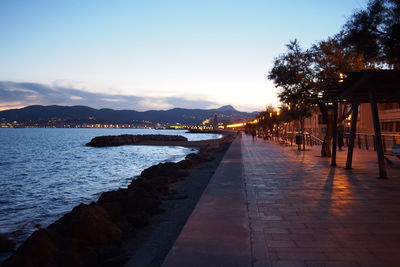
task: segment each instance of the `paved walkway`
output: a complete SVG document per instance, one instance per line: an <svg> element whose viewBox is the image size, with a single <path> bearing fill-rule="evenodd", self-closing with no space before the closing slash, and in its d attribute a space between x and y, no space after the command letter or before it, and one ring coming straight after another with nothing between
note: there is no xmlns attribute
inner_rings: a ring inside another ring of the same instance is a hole
<svg viewBox="0 0 400 267"><path fill-rule="evenodd" d="M254 144L249 137L243 136L232 144L166 260L163 266L400 266L400 160L394 158L392 167L388 167L388 180L377 179L378 173L375 154L371 151L355 150L353 170L343 169L346 152L338 152L338 168L329 167L329 159L317 157L319 150L299 152L292 147L287 147L258 139Z"/></svg>

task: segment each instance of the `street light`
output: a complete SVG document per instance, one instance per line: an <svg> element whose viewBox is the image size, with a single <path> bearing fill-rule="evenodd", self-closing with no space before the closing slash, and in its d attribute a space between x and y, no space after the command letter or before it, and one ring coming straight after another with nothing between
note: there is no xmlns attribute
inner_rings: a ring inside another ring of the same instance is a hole
<svg viewBox="0 0 400 267"><path fill-rule="evenodd" d="M344 82L344 80L346 77L346 75L342 73L339 73L339 78L338 82Z"/></svg>

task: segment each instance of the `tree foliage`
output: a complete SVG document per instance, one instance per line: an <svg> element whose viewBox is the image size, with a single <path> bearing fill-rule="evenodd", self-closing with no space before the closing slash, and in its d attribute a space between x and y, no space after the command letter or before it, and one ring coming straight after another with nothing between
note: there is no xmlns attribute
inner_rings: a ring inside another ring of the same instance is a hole
<svg viewBox="0 0 400 267"><path fill-rule="evenodd" d="M328 113L329 104L319 101L326 90L332 83L338 80L339 74L373 68L400 68L400 0L370 0L366 8L353 13L343 27L341 32L322 41L316 43L309 49L303 50L296 39L287 43L287 52L275 58L273 66L267 77L272 80L276 87L280 89L278 96L281 102L293 107L292 111L296 113L299 121L308 116L316 104L327 123L327 131L321 151L321 156L330 156L330 145L332 137L332 131L334 124L331 117ZM348 114L343 114L339 120L343 120Z"/></svg>
<svg viewBox="0 0 400 267"><path fill-rule="evenodd" d="M345 35L342 43L362 55L364 62L369 63L369 67L375 67L383 64L387 64L393 68L400 68L400 1L396 0L371 0L368 4L367 8L362 10L356 11L347 21L343 28Z"/></svg>
<svg viewBox="0 0 400 267"><path fill-rule="evenodd" d="M300 117L304 117L309 116L311 110L314 105L312 100L317 96L314 85L315 81L315 74L312 68L312 53L308 50L303 50L296 39L287 44L287 52L275 58L273 67L269 73L268 76L280 90L278 94L280 101L296 109Z"/></svg>
<svg viewBox="0 0 400 267"><path fill-rule="evenodd" d="M330 37L326 40L321 41L315 44L311 48L313 59L313 69L315 73L316 80L315 85L319 93L323 92L326 88L328 86L339 79L340 74L343 73L362 70L366 68L366 65L361 53L353 50L343 44L344 33L342 32L332 37Z"/></svg>

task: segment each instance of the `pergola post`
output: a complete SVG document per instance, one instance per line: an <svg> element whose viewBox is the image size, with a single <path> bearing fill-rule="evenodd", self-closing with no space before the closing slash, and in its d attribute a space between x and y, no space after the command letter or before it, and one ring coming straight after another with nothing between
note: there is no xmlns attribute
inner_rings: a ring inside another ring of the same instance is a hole
<svg viewBox="0 0 400 267"><path fill-rule="evenodd" d="M338 111L338 102L334 102L333 117L333 134L332 151L331 166L336 166L337 142L337 129Z"/></svg>
<svg viewBox="0 0 400 267"><path fill-rule="evenodd" d="M378 109L373 89L369 89L369 97L371 106L372 116L374 128L375 135L374 136L376 145L376 149L379 167L379 178L383 178L381 179L387 178L387 174L386 169L384 158L384 153L382 144L382 140L380 124L379 120Z"/></svg>
<svg viewBox="0 0 400 267"><path fill-rule="evenodd" d="M359 104L357 103L352 103L352 109L351 126L349 140L348 150L346 164L346 169L351 169L352 167L352 163L353 153L355 141L357 125L358 113L358 108Z"/></svg>

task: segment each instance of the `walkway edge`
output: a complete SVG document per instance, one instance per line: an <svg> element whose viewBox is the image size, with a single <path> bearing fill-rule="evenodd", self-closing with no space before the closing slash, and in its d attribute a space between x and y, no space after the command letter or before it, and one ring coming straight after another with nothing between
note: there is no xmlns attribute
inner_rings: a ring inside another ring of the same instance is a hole
<svg viewBox="0 0 400 267"><path fill-rule="evenodd" d="M250 239L250 233L243 176L243 167L241 155L241 139L237 138L231 145L210 181L192 214L186 224L163 264L163 267L180 266L252 266Z"/></svg>

